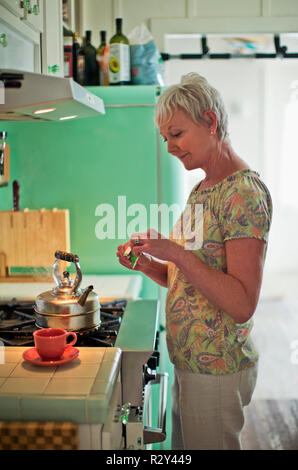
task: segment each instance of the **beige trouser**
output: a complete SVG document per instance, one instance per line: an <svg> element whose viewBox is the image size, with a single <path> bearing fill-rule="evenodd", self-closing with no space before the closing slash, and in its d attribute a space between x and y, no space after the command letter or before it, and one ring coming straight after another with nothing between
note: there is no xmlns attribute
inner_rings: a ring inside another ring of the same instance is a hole
<svg viewBox="0 0 298 470"><path fill-rule="evenodd" d="M223 375L197 374L175 368L175 377L172 389L172 449L227 450L241 450L240 434L244 424L243 407L249 404L255 387L257 376L257 365L236 373Z"/></svg>

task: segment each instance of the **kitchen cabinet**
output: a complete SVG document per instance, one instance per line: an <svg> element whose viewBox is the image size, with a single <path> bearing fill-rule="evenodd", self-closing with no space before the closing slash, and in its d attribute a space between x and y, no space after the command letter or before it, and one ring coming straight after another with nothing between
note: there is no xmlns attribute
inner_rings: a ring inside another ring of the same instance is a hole
<svg viewBox="0 0 298 470"><path fill-rule="evenodd" d="M27 13L22 10L22 17L21 15L22 21L23 21L31 27L41 33L43 32L44 26L44 18L43 14L44 0L39 0L38 7L36 11L36 13L32 12L31 14ZM32 6L37 6L37 0L32 0L31 2Z"/></svg>
<svg viewBox="0 0 298 470"><path fill-rule="evenodd" d="M7 8L4 2L0 0L0 34L5 34L6 46L0 45L0 62L2 68L10 68L28 71L31 72L40 72L41 68L41 59L40 32L30 26L28 22L22 21L20 17Z"/></svg>
<svg viewBox="0 0 298 470"><path fill-rule="evenodd" d="M25 1L21 2L20 0L0 0L0 4L20 20L33 29L38 32L43 32L43 0L32 0L27 4L31 6L31 13L27 10L25 6L26 2ZM24 7L21 6L23 3Z"/></svg>
<svg viewBox="0 0 298 470"><path fill-rule="evenodd" d="M14 14L19 17L21 17L22 10L20 7L20 1L18 0L0 0L0 4L1 4Z"/></svg>
<svg viewBox="0 0 298 470"><path fill-rule="evenodd" d="M10 68L33 72L59 76L64 77L63 69L64 67L63 44L62 7L62 0L39 0L39 9L38 14L30 13L24 13L24 9L20 7L21 2L18 0L0 0L0 34L6 34L7 46L5 47L0 46L0 61L2 68ZM37 5L37 0L31 0L31 6Z"/></svg>
<svg viewBox="0 0 298 470"><path fill-rule="evenodd" d="M42 73L64 77L64 55L63 32L63 28L72 32L77 31L78 17L78 13L77 2L74 0L44 0L44 31L42 37Z"/></svg>
<svg viewBox="0 0 298 470"><path fill-rule="evenodd" d="M59 76L64 77L64 64L63 41L62 7L62 0L44 0L44 30L42 36L42 68L41 72L44 74Z"/></svg>

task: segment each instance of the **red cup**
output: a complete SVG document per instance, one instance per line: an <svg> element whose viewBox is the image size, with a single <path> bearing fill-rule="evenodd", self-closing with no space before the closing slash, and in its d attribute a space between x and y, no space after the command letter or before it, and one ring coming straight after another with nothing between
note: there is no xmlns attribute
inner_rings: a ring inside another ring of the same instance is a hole
<svg viewBox="0 0 298 470"><path fill-rule="evenodd" d="M67 347L72 346L76 343L77 339L77 335L73 332L68 332L65 330L57 328L45 328L36 331L33 333L35 346L39 355L45 360L59 360ZM69 343L67 343L68 336L73 336L73 340Z"/></svg>

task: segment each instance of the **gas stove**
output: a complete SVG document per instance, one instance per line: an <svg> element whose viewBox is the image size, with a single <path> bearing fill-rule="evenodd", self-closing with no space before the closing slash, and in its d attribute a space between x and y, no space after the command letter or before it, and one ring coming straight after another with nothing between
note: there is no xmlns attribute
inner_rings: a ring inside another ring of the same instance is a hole
<svg viewBox="0 0 298 470"><path fill-rule="evenodd" d="M35 324L35 319L34 302L29 302L19 301L15 298L8 302L0 302L0 341L6 346L34 346L33 332L38 329ZM101 303L101 323L99 327L91 330L81 331L77 332L77 346L114 347L121 324L122 319L127 303L126 299L118 299L110 302Z"/></svg>

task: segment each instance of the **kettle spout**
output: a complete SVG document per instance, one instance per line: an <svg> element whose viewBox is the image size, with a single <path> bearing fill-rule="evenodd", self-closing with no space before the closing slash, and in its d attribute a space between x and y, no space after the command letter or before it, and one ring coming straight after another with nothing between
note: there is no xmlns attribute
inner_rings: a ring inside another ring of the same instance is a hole
<svg viewBox="0 0 298 470"><path fill-rule="evenodd" d="M93 285L89 285L91 286L86 287L82 293L78 300L78 304L82 306L82 307L84 306L86 301L89 294L93 289L94 288Z"/></svg>

